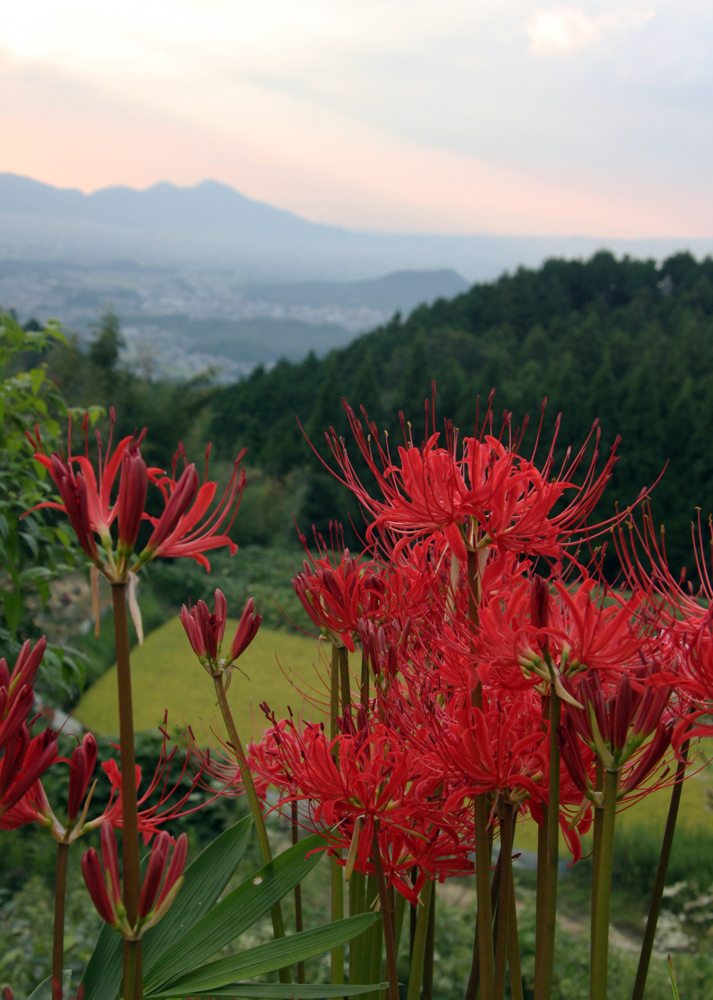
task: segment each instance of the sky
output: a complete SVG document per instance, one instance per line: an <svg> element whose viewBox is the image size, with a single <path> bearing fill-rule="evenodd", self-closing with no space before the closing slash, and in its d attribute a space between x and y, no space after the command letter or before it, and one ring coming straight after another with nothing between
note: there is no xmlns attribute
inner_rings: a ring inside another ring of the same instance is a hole
<svg viewBox="0 0 713 1000"><path fill-rule="evenodd" d="M315 221L380 231L549 235L713 237L713 4L708 0L620 0L553 6L519 0L121 0L26 0L4 7L0 32L0 169L87 192L117 183L142 188L163 180L186 186L210 178Z"/></svg>

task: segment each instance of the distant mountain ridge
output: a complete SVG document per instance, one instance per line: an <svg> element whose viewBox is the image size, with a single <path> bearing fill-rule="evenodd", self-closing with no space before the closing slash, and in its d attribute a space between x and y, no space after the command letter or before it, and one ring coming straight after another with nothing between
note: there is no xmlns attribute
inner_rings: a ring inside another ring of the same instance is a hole
<svg viewBox="0 0 713 1000"><path fill-rule="evenodd" d="M58 219L81 220L123 227L159 226L163 228L198 226L204 229L223 229L232 224L284 235L304 235L307 231L330 229L302 219L290 212L247 197L229 186L209 179L186 189L167 182L160 182L143 191L124 186L113 186L85 194L77 189L62 189L15 174L0 173L0 211L44 216Z"/></svg>
<svg viewBox="0 0 713 1000"><path fill-rule="evenodd" d="M488 280L522 265L536 267L551 257L586 258L603 247L619 254L660 259L685 248L700 256L713 253L713 239L605 239L583 236L547 237L373 232L314 223L293 213L246 196L219 181L207 180L188 188L163 181L143 191L125 187L108 187L87 195L76 189L61 189L17 174L0 173L0 260L51 260L93 264L126 258L144 265L191 265L214 269L218 266L238 274L242 282L331 281L358 280L401 270L455 270L469 281Z"/></svg>
<svg viewBox="0 0 713 1000"><path fill-rule="evenodd" d="M252 283L246 286L246 296L254 300L280 305L321 307L336 306L347 308L367 307L372 309L392 311L397 308L403 313L409 312L421 303L429 303L438 298L451 298L466 291L469 286L467 281L452 268L430 271L416 271L408 270L393 272L378 278L355 281L322 281L275 283Z"/></svg>

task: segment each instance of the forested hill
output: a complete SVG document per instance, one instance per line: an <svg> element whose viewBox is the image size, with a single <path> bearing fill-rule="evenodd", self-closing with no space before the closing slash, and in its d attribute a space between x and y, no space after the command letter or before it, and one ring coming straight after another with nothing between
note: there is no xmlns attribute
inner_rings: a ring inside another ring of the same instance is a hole
<svg viewBox="0 0 713 1000"><path fill-rule="evenodd" d="M423 419L423 403L435 378L438 392L437 409L440 417L449 416L464 433L472 426L477 398L497 389L495 411L511 410L517 425L528 412L536 421L544 395L548 398L546 435L560 410L563 415L560 445L580 446L596 417L600 419L606 449L619 433L623 438L610 500L627 504L670 463L654 495L654 517L666 522L672 561L690 561L689 526L697 506L707 515L713 508L713 259L698 262L688 254L678 254L661 263L617 258L603 251L587 261L550 260L537 270L521 269L492 283L480 284L453 299L417 309L403 322L400 317L320 361L312 355L300 364L281 362L269 372L259 369L239 384L213 392L210 407L211 436L225 456L246 444L250 461L280 477L292 470L316 467L296 422L297 415L314 441L321 442L324 429L330 425L347 433L340 397L365 408L378 425L397 430L399 408L419 428ZM336 496L327 479L312 471L307 513L321 523Z"/></svg>

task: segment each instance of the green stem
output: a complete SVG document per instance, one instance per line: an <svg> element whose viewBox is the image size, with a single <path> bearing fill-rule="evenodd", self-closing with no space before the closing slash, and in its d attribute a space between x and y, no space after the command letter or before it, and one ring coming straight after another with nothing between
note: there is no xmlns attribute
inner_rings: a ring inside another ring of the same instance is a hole
<svg viewBox="0 0 713 1000"><path fill-rule="evenodd" d="M436 884L434 880L431 896L431 900L429 910L429 916L426 941L422 995L423 1000L433 1000L434 957L435 939L436 890Z"/></svg>
<svg viewBox="0 0 713 1000"><path fill-rule="evenodd" d="M406 903L405 897L399 893L396 901L394 923L395 949L396 949L397 959L399 954L404 918Z"/></svg>
<svg viewBox="0 0 713 1000"><path fill-rule="evenodd" d="M470 975L465 995L465 1000L475 1000L480 987L480 962L479 947L480 933L479 916L476 912L476 924L473 951L473 957ZM491 913L496 913L499 899L502 859L499 854L492 880L490 892L490 903ZM489 867L491 862L490 852L487 860Z"/></svg>
<svg viewBox="0 0 713 1000"><path fill-rule="evenodd" d="M368 953L368 935L371 935L371 928L350 942L349 975L349 984L362 984L369 981L365 978L364 960ZM367 892L367 882L366 875L362 872L354 871L350 883L350 915L358 915L366 912L367 902L366 896Z"/></svg>
<svg viewBox="0 0 713 1000"><path fill-rule="evenodd" d="M331 878L331 921L335 922L344 918L344 901L342 868L337 861L341 856L341 851L337 851L332 857ZM344 984L344 945L339 945L331 950L331 968L330 983L335 984Z"/></svg>
<svg viewBox="0 0 713 1000"><path fill-rule="evenodd" d="M57 848L56 878L55 885L55 902L53 936L52 975L52 1000L61 1000L62 996L65 907L68 856L69 852L69 843L58 843Z"/></svg>
<svg viewBox="0 0 713 1000"><path fill-rule="evenodd" d="M650 961L652 954L658 919L674 837L689 749L689 740L682 745L682 759L678 762L675 779L672 791L663 840L647 922L632 996L632 1000L643 1000Z"/></svg>
<svg viewBox="0 0 713 1000"><path fill-rule="evenodd" d="M329 725L330 741L334 741L338 734L337 719L339 715L340 674L341 664L340 648L332 643L331 658L330 687L330 710ZM343 881L342 869L338 862L342 852L335 852L331 858L331 922L343 919L344 914ZM344 980L344 948L342 944L331 949L331 964L330 983L335 984L342 984ZM338 751L336 745L331 752L336 766L338 766Z"/></svg>
<svg viewBox="0 0 713 1000"><path fill-rule="evenodd" d="M117 662L118 703L119 709L122 806L122 835L124 904L129 924L132 928L136 924L140 891L140 869L138 827L138 812L135 773L135 759L133 713L128 625L126 602L127 584L115 582L112 586L112 594ZM143 987L141 969L141 941L124 943L124 1000L143 1000Z"/></svg>
<svg viewBox="0 0 713 1000"><path fill-rule="evenodd" d="M383 920L376 922L371 931L372 935L371 946L367 953L371 960L369 971L369 982L373 984L382 982L384 929ZM378 990L368 995L370 1000L379 1000L382 994ZM374 877L374 885L377 883Z"/></svg>
<svg viewBox="0 0 713 1000"><path fill-rule="evenodd" d="M259 800L235 721L229 705L222 673L213 675L215 689L222 716L229 736L230 746L237 761L253 818L263 865L272 861L272 854ZM281 938L285 936L284 923L280 901L278 901L271 910L274 938ZM291 983L290 968L280 970L279 977L281 983Z"/></svg>
<svg viewBox="0 0 713 1000"><path fill-rule="evenodd" d="M346 715L348 712L351 716L351 699L350 680L348 660L348 651L344 647L339 647L339 667L341 687L341 696L342 714Z"/></svg>
<svg viewBox="0 0 713 1000"><path fill-rule="evenodd" d="M560 724L561 708L561 701L552 684L550 688L549 703L549 783L547 829L547 869L544 926L541 957L541 973L536 1000L549 1000L554 966L554 952L556 929L556 916L559 867L559 814L560 792L560 753L557 738L557 730Z"/></svg>
<svg viewBox="0 0 713 1000"><path fill-rule="evenodd" d="M367 713L369 705L369 694L370 684L369 663L367 658L362 652L361 673L360 693L362 707Z"/></svg>
<svg viewBox="0 0 713 1000"><path fill-rule="evenodd" d="M545 916L548 862L548 819L549 815L547 805L543 803L542 808L542 822L538 825L537 846L536 905L535 922L535 975L534 979L535 995L538 994L543 962L543 944L545 933Z"/></svg>
<svg viewBox="0 0 713 1000"><path fill-rule="evenodd" d="M143 987L141 969L141 941L125 941L123 954L124 964L123 1000L128 1000L130 998L143 996Z"/></svg>
<svg viewBox="0 0 713 1000"><path fill-rule="evenodd" d="M512 849L514 834L514 823L515 805L508 803L503 805L501 824L501 845L499 858L502 862L501 867L501 876L497 916L497 930L495 960L494 1000L504 1000L505 994L509 932L510 926L511 883L513 882L512 863Z"/></svg>
<svg viewBox="0 0 713 1000"><path fill-rule="evenodd" d="M594 944L597 907L599 872L599 863L601 852L601 842L604 812L603 803L595 800L593 830L592 873L591 926L590 931L590 968L594 961ZM597 760L596 766L595 791L603 794L604 772L602 762Z"/></svg>
<svg viewBox="0 0 713 1000"><path fill-rule="evenodd" d="M509 917L510 921L509 942L509 964L511 1000L524 1000L523 984L520 957L518 926L515 893L514 880L510 882L510 898Z"/></svg>
<svg viewBox="0 0 713 1000"><path fill-rule="evenodd" d="M592 957L590 1000L606 1000L607 987L609 927L611 881L613 862L613 850L618 786L620 771L606 771L604 782L604 802L601 841L598 863L598 874L596 920L594 927Z"/></svg>
<svg viewBox="0 0 713 1000"><path fill-rule="evenodd" d="M295 911L295 929L297 933L301 932L304 927L303 918L302 899L301 882L294 887ZM292 844L295 845L299 842L298 803L293 800L291 804L291 824ZM305 983L305 965L304 961L299 961L297 967L297 983Z"/></svg>
<svg viewBox="0 0 713 1000"><path fill-rule="evenodd" d="M384 944L385 949L389 1000L399 1000L398 978L394 931L390 901L381 858L376 824L372 844L372 861L374 866L381 907Z"/></svg>
<svg viewBox="0 0 713 1000"><path fill-rule="evenodd" d="M494 983L494 953L492 929L493 919L493 908L491 900L490 863L490 847L488 834L489 798L487 793L474 796L475 812L476 881L478 943L480 983L482 1000L491 1000Z"/></svg>
<svg viewBox="0 0 713 1000"><path fill-rule="evenodd" d="M420 1000L427 934L433 888L433 881L429 878L421 891L420 902L417 912L416 925L410 966L408 983L407 1000Z"/></svg>

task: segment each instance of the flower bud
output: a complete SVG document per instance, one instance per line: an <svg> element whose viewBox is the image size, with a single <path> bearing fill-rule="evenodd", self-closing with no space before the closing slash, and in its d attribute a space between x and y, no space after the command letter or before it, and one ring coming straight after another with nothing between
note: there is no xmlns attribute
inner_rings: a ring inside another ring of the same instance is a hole
<svg viewBox="0 0 713 1000"><path fill-rule="evenodd" d="M108 892L101 863L97 851L92 847L84 854L81 864L82 872L87 889L94 905L102 919L113 927L118 927L120 922L117 914Z"/></svg>
<svg viewBox="0 0 713 1000"><path fill-rule="evenodd" d="M144 921L151 911L159 891L167 863L170 844L170 835L164 830L155 840L151 852L147 870L142 885L138 908L138 917L140 921Z"/></svg>
<svg viewBox="0 0 713 1000"><path fill-rule="evenodd" d="M148 483L148 471L137 444L133 440L123 455L118 498L118 551L121 556L128 557L133 551L138 535L143 515Z"/></svg>
<svg viewBox="0 0 713 1000"><path fill-rule="evenodd" d="M112 897L114 905L122 905L121 884L119 875L118 854L115 834L111 822L103 822L101 830L101 843L103 867L107 877L108 887Z"/></svg>
<svg viewBox="0 0 713 1000"><path fill-rule="evenodd" d="M97 744L93 735L89 733L84 736L81 744L73 751L70 762L70 769L67 814L69 823L73 823L79 812L93 773L97 758Z"/></svg>
<svg viewBox="0 0 713 1000"><path fill-rule="evenodd" d="M231 646L230 657L229 662L232 662L245 652L257 633L261 622L261 615L254 615L254 601L251 597L246 605Z"/></svg>

